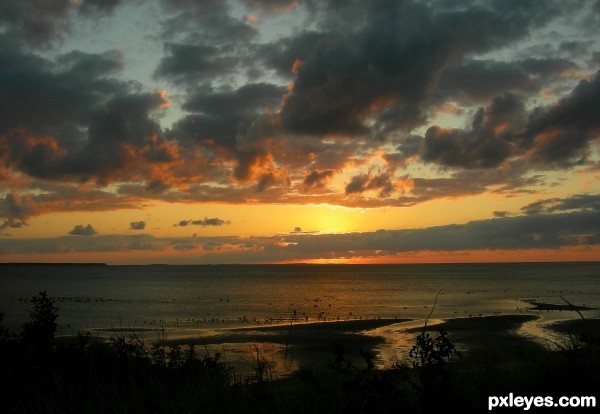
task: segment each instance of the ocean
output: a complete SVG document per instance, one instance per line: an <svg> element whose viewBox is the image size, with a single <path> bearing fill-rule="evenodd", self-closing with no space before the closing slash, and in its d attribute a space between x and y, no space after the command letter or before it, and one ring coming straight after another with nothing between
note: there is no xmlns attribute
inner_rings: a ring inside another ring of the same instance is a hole
<svg viewBox="0 0 600 414"><path fill-rule="evenodd" d="M203 265L193 266L161 265L139 266L8 264L0 265L0 310L6 314L4 326L15 331L27 320L31 297L43 291L56 300L59 311L57 335L70 335L87 331L101 335L108 334L115 329L125 330L164 329L176 335L196 335L203 330L294 321L327 321L361 319L392 318L423 320L430 315L435 319L506 314L531 313L529 301L565 304L564 299L575 305L583 305L597 309L584 311L585 317L598 317L600 305L600 262L582 263L422 264L374 265ZM571 312L547 312L546 320L579 317Z"/></svg>

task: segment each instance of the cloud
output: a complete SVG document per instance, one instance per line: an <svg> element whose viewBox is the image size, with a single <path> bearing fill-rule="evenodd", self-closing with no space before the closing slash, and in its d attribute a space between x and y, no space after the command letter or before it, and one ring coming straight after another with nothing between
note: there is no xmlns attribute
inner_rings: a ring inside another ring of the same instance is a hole
<svg viewBox="0 0 600 414"><path fill-rule="evenodd" d="M441 251L517 249L554 249L566 246L589 245L598 245L600 229L599 225L590 225L591 221L600 222L600 215L596 212L568 213L498 218L470 222L462 225L450 225L411 230L383 230L375 232L335 235L322 235L308 239L296 238L289 238L284 241L297 243L289 246L290 249L305 257L316 256L325 252L334 252L334 256L346 257L354 251L369 255L378 250L390 255L409 252L432 251Z"/></svg>
<svg viewBox="0 0 600 414"><path fill-rule="evenodd" d="M281 113L282 126L291 132L303 134L355 136L367 133L379 134L400 129L409 130L425 122L425 115L421 107L441 76L445 67L458 61L469 53L476 52L482 53L511 43L527 35L531 29L546 22L559 12L557 3L547 1L541 9L524 3L519 5L518 12L499 3L489 3L482 7L472 7L468 2L456 8L430 8L420 2L369 2L362 11L351 4L352 12L366 16L361 25L354 25L355 31L347 30L342 33L332 31L321 37L313 36L310 52L299 58L291 90L284 102ZM333 21L341 6L326 9L323 15ZM296 45L288 40L287 45Z"/></svg>
<svg viewBox="0 0 600 414"><path fill-rule="evenodd" d="M178 34L184 34L189 38L224 45L230 45L239 42L246 44L257 35L257 31L243 19L233 17L230 12L230 5L226 2L215 0L190 1L186 0L162 0L167 11L176 15L162 21L163 37L172 37Z"/></svg>
<svg viewBox="0 0 600 414"><path fill-rule="evenodd" d="M98 12L105 13L113 11L118 6L126 0L83 0L80 4L80 11L84 14L92 14Z"/></svg>
<svg viewBox="0 0 600 414"><path fill-rule="evenodd" d="M471 125L466 129L431 127L427 130L419 150L420 159L447 167L476 168L493 168L512 159L523 157L531 161L531 167L573 166L582 162L587 158L591 143L597 139L600 126L593 108L600 104L600 71L590 80L582 80L573 90L570 95L559 100L556 104L538 107L529 113L525 108L523 100L517 95L507 93L494 99L489 107L479 109L472 118ZM403 150L403 143L398 149Z"/></svg>
<svg viewBox="0 0 600 414"><path fill-rule="evenodd" d="M15 193L9 193L2 199L0 199L0 217L2 218L24 220L34 213L34 208L31 199L27 197L24 198Z"/></svg>
<svg viewBox="0 0 600 414"><path fill-rule="evenodd" d="M46 47L59 39L70 28L72 15L77 12L90 17L98 12L103 13L112 12L123 0L98 0L66 1L16 0L5 0L0 5L0 25L5 35L18 42L22 42L28 45L38 47Z"/></svg>
<svg viewBox="0 0 600 414"><path fill-rule="evenodd" d="M247 7L258 8L269 13L279 13L283 12L288 11L298 6L300 2L299 0L242 0L242 4L245 4Z"/></svg>
<svg viewBox="0 0 600 414"><path fill-rule="evenodd" d="M383 173L373 175L371 173L354 176L345 188L345 194L347 195L355 193L362 193L369 190L378 190L380 198L388 197L395 188L395 183L393 182L392 173L388 172L381 172Z"/></svg>
<svg viewBox="0 0 600 414"><path fill-rule="evenodd" d="M233 158L238 145L243 143L238 140L248 134L252 127L263 114L277 108L286 89L269 83L255 83L245 85L237 89L226 89L216 90L211 87L204 87L191 94L183 105L184 109L193 113L180 120L174 127L172 134L180 140L188 140L195 145L206 145L209 140L217 152L220 147L227 150Z"/></svg>
<svg viewBox="0 0 600 414"><path fill-rule="evenodd" d="M15 193L7 193L4 198L0 199L0 234L7 228L11 229L20 228L26 225L26 220L35 213L35 208L33 207L31 199L27 197L23 198Z"/></svg>
<svg viewBox="0 0 600 414"><path fill-rule="evenodd" d="M473 59L467 60L457 65L450 66L443 72L436 94L440 95L440 99L445 98L466 102L487 102L497 96L508 92L515 93L532 93L539 92L544 85L569 71L573 71L579 69L577 64L567 59L559 58L529 58L515 61L477 60Z"/></svg>
<svg viewBox="0 0 600 414"><path fill-rule="evenodd" d="M560 1L510 3L468 1L324 1L260 0L224 1L161 0L139 8L149 34L144 40L159 50L154 66L130 68L136 57L125 41L119 50L81 51L86 42L72 43L70 30L93 19L101 31L110 14L129 2L92 0L47 2L6 0L0 7L0 63L0 94L0 180L6 189L0 196L0 223L6 228L26 223L29 217L54 211L108 210L138 205L140 201L322 203L360 207L412 205L441 197L491 193L513 195L544 186L543 170L576 168L595 161L599 127L595 110L598 106L600 75L587 73L598 58L591 34L598 30L591 25L573 27L569 40L557 32L541 40L538 31L550 32L563 16L577 26L595 3L582 3L579 11ZM27 213L10 212L7 194L12 194ZM272 25L283 21L295 23L272 32Z"/></svg>
<svg viewBox="0 0 600 414"><path fill-rule="evenodd" d="M132 90L132 84L110 78L121 66L120 55L114 51L98 54L71 52L52 60L14 49L0 48L0 60L12 63L0 66L0 92L4 98L0 103L0 146L4 149L0 154L0 158L12 169L40 179L77 182L94 181L105 185L115 179L123 181L136 178L154 153L167 145L161 135L161 128L150 114L168 103L161 92L139 93Z"/></svg>
<svg viewBox="0 0 600 414"><path fill-rule="evenodd" d="M24 221L16 219L6 218L1 220L0 224L0 235L6 229L12 229L21 228L27 225Z"/></svg>
<svg viewBox="0 0 600 414"><path fill-rule="evenodd" d="M529 156L534 162L547 163L568 164L580 162L587 157L588 146L593 140L597 139L600 128L600 120L596 115L595 109L600 105L600 72L599 70L591 80L584 79L575 87L569 96L560 99L556 105L536 108L530 117L525 134L530 145Z"/></svg>
<svg viewBox="0 0 600 414"><path fill-rule="evenodd" d="M316 169L310 173L305 176L303 183L306 190L313 189L320 189L325 187L327 183L335 174L335 170L331 169L320 170Z"/></svg>
<svg viewBox="0 0 600 414"><path fill-rule="evenodd" d="M420 156L424 161L433 162L444 166L468 168L489 168L497 166L511 156L511 142L522 129L525 116L525 108L520 98L513 94L508 93L494 99L490 107L485 109L480 108L476 113L469 128L465 129L445 129L435 126L428 129L425 135L420 152Z"/></svg>
<svg viewBox="0 0 600 414"><path fill-rule="evenodd" d="M199 82L208 81L214 78L221 78L232 74L241 69L248 57L243 51L248 49L248 45L258 34L257 30L243 20L231 16L226 2L212 0L208 1L195 2L174 0L164 0L165 6L170 12L181 10L178 14L162 21L163 39L178 38L183 34L185 40L176 42L164 42L166 56L162 58L154 73L155 77L169 79L176 83L196 86Z"/></svg>
<svg viewBox="0 0 600 414"><path fill-rule="evenodd" d="M215 226L221 226L231 224L231 222L218 218L205 218L198 220L181 220L174 226L185 227L191 225L204 227Z"/></svg>
<svg viewBox="0 0 600 414"><path fill-rule="evenodd" d="M2 101L2 112L0 116L0 130L15 129L24 126L32 133L38 135L51 135L62 130L66 132L69 126L84 123L97 107L105 102L111 95L128 90L128 86L109 77L122 67L120 55L114 51L110 51L98 54L91 54L80 52L71 52L52 60L12 47L1 47L0 58L4 61L12 64L0 67L0 88L6 99Z"/></svg>
<svg viewBox="0 0 600 414"><path fill-rule="evenodd" d="M558 249L571 246L598 246L600 242L600 210L596 207L598 195L586 195L563 199L560 205L588 206L592 203L590 208L565 210L558 213L534 213L518 216L507 216L501 214L492 219L472 221L464 224L455 224L404 230L381 230L370 232L339 234L314 234L303 232L298 227L292 232L271 237L254 237L250 238L228 237L159 238L146 235L135 236L115 235L96 236L87 243L82 243L71 237L32 239L0 239L0 254L79 252L98 252L161 251L166 253L171 249L182 251L198 250L198 255L194 255L195 262L226 263L243 261L248 262L313 259L337 257L386 256L415 252L447 252L469 250L503 250ZM93 228L80 225L75 227L81 233L90 233ZM212 219L204 219L205 224Z"/></svg>
<svg viewBox="0 0 600 414"><path fill-rule="evenodd" d="M575 195L565 199L556 198L540 200L529 204L521 208L524 213L529 214L551 213L567 211L600 211L600 195L584 194Z"/></svg>
<svg viewBox="0 0 600 414"><path fill-rule="evenodd" d="M131 222L129 228L132 230L144 230L146 225L146 222L144 221L133 221L135 222Z"/></svg>
<svg viewBox="0 0 600 414"><path fill-rule="evenodd" d="M86 226L80 225L76 225L69 233L69 234L79 236L89 236L96 235L97 233L95 229L89 224Z"/></svg>
<svg viewBox="0 0 600 414"><path fill-rule="evenodd" d="M165 44L165 51L168 56L163 58L156 70L155 77L162 77L171 78L177 82L189 82L213 77L231 69L236 63L235 58L221 55L219 48L207 45L181 44L171 43Z"/></svg>

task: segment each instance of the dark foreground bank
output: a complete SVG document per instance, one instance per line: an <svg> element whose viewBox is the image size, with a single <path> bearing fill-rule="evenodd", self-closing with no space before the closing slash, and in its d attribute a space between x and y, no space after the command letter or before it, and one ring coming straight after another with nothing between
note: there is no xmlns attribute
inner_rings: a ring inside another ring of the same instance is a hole
<svg viewBox="0 0 600 414"><path fill-rule="evenodd" d="M251 373L242 374L231 367L221 354L207 351L199 342L194 345L164 341L146 345L136 335L124 336L116 335L106 342L87 335L81 335L71 341L58 341L53 336L58 315L51 300L43 294L33 300L30 319L17 334L0 328L1 371L5 381L0 390L0 412L87 413L198 413L202 412L245 413L314 412L425 413L447 410L464 413L487 412L489 397L513 395L532 396L596 396L600 387L600 345L596 323L587 324L592 328L574 334L552 347L542 347L515 334L517 328L532 317L523 315L449 320L444 325L415 330L415 338L410 355L385 369L375 369L372 342L366 342L357 332L397 320L294 326L292 335L286 326L262 328L260 336L289 345L293 342L328 357L319 364L302 361L298 370L283 378L274 374L269 364L258 355ZM460 354L462 344L471 343L469 353ZM240 330L231 333L232 337L249 334ZM569 325L561 327L569 332Z"/></svg>

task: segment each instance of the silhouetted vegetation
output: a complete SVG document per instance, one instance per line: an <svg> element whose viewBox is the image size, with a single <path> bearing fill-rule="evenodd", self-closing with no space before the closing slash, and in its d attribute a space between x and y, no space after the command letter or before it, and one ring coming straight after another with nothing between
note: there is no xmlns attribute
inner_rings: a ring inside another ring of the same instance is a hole
<svg viewBox="0 0 600 414"><path fill-rule="evenodd" d="M335 345L329 367L303 367L287 377L276 379L256 349L256 366L253 374L243 376L230 367L218 353L200 352L195 346L186 344L167 346L163 336L148 346L140 337L119 335L103 340L88 334L81 334L67 341L55 337L58 309L44 291L31 300L32 310L20 333L11 333L1 326L5 315L0 312L0 334L1 370L4 384L0 391L0 413L114 413L272 413L287 412L310 413L396 413L400 412L423 413L448 410L464 413L487 412L487 397L497 395L583 396L596 394L600 384L600 347L596 335L577 336L551 348L534 351L530 348L502 349L495 353L484 351L472 352L461 359L454 343L445 331L439 329L434 336L425 331L418 335L406 361L399 361L387 369L375 369L375 354L369 350L360 350L366 364L355 365L343 345Z"/></svg>

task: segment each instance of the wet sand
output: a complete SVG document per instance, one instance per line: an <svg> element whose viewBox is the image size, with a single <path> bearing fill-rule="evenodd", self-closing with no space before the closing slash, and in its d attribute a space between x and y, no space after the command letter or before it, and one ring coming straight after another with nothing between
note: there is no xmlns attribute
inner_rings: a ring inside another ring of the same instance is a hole
<svg viewBox="0 0 600 414"><path fill-rule="evenodd" d="M257 350L260 345L262 352L269 349L279 355L270 355L265 358L277 365L274 360L278 357L292 361L295 368L306 366L328 366L336 360L336 353L340 353L354 364L365 363L361 355L361 350L373 350L377 346L385 342L386 338L367 334L364 332L380 327L408 321L407 319L373 319L371 320L360 320L286 324L252 327L221 329L218 334L210 336L187 337L184 341L178 339L168 340L166 344L194 344L198 346L212 346L212 349L220 349L214 345L225 345L232 353L237 343L241 348ZM267 344L275 344L275 347L264 346ZM280 361L280 365L285 365L285 361Z"/></svg>
<svg viewBox="0 0 600 414"><path fill-rule="evenodd" d="M297 368L304 366L314 367L331 365L339 354L358 368L365 365L365 360L360 351L373 351L394 341L396 337L413 338L424 330L419 322L405 319L377 319L332 322L300 323L253 327L222 329L216 335L188 337L183 341L179 339L168 340L166 344L193 344L213 349L229 349L230 357L234 349L259 350L275 366L286 366L286 361L293 361L287 367ZM426 328L428 332L434 332L439 328L443 328L461 353L483 352L490 356L507 355L525 349L535 350L543 345L517 332L524 324L539 319L533 315L501 315L450 319L433 321ZM406 352L412 345L412 340L402 342ZM392 361L384 361L383 366L389 366ZM277 358L286 360L277 362ZM267 356L267 351L272 353Z"/></svg>
<svg viewBox="0 0 600 414"><path fill-rule="evenodd" d="M497 316L489 316L449 319L445 320L440 324L426 327L428 332L433 332L442 327L447 332L450 339L455 343L456 347L463 355L474 354L484 354L490 358L497 358L510 357L513 353L528 350L532 351L545 347L538 339L524 335L520 331L524 324L537 321L539 317L532 315L501 315ZM410 331L416 335L422 332L422 328L415 328Z"/></svg>
<svg viewBox="0 0 600 414"><path fill-rule="evenodd" d="M556 332L567 335L575 335L579 337L583 334L591 335L596 337L600 337L600 319L583 319L575 319L557 322L547 325L548 328Z"/></svg>

